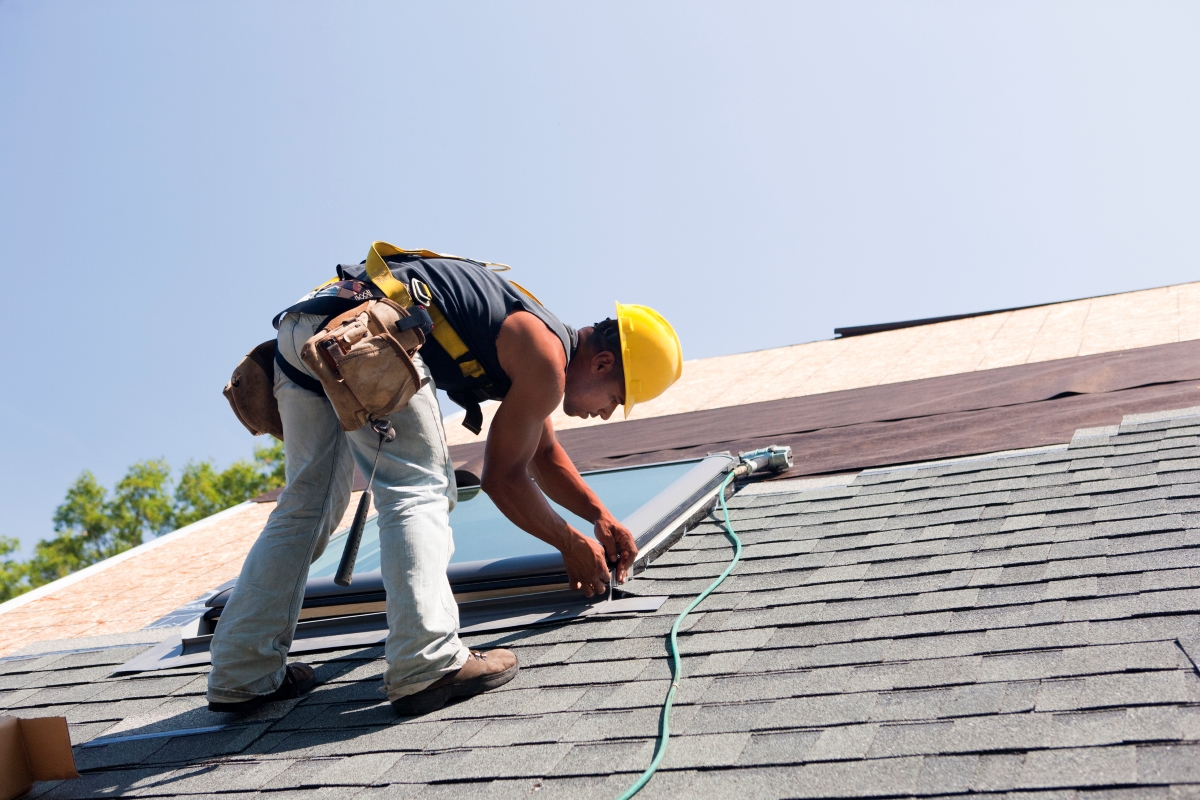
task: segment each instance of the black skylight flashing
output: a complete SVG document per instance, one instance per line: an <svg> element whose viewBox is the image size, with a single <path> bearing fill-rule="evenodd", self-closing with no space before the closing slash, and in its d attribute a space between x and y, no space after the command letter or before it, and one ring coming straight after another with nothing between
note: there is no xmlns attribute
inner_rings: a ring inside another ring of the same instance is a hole
<svg viewBox="0 0 1200 800"><path fill-rule="evenodd" d="M526 627L599 614L657 610L666 597L637 597L615 588L608 597L589 598L567 590L567 579L560 554L553 553L452 564L447 572L460 607L460 633L470 633ZM387 624L383 606L386 599L379 571L355 575L351 587L338 587L331 578L310 578L291 650L293 654L378 644L386 637ZM640 548L633 572L640 572L712 507L723 478L739 460L726 452L696 460L694 467L624 520ZM114 675L207 663L209 642L220 612L231 592L227 589L208 600L211 610L186 635L177 635L116 669Z"/></svg>

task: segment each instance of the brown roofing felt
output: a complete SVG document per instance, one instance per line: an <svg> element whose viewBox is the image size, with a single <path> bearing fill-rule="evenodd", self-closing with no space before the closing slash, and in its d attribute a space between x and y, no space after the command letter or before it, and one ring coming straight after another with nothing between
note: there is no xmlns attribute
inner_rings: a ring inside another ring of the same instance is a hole
<svg viewBox="0 0 1200 800"><path fill-rule="evenodd" d="M1127 350L1200 339L1200 282L1183 285L1081 300L917 326L854 337L816 341L757 351L685 361L681 380L667 393L634 409L635 420L842 391ZM556 430L621 425L625 422L566 417L559 408L551 417ZM456 424L449 424L446 433L451 446L483 441ZM485 430L497 405L484 405Z"/></svg>
<svg viewBox="0 0 1200 800"><path fill-rule="evenodd" d="M1114 424L1125 414L1144 413L1194 405L1200 378L1200 340L772 401L564 431L557 436L581 469L617 467L697 456L715 450L746 450L771 444L792 445L797 465L786 476L809 475L1067 442L1076 428ZM456 465L476 466L483 455L483 442L451 447Z"/></svg>

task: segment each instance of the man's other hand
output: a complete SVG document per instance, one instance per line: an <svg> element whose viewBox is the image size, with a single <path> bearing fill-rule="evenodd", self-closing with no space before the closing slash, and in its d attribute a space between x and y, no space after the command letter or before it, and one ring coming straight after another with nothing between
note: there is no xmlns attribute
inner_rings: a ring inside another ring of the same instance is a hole
<svg viewBox="0 0 1200 800"><path fill-rule="evenodd" d="M569 586L572 590L580 590L588 597L606 593L609 577L609 572L605 557L604 548L596 541L572 529L572 535L562 555L568 576Z"/></svg>
<svg viewBox="0 0 1200 800"><path fill-rule="evenodd" d="M605 514L594 523L594 536L603 546L608 562L617 564L617 581L623 585L627 580L629 571L636 557L638 549L635 539L627 528L610 515Z"/></svg>

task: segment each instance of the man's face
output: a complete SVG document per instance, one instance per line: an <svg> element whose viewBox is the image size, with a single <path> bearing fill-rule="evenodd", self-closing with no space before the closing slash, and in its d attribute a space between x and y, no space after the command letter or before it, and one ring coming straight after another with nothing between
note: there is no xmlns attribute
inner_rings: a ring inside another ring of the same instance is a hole
<svg viewBox="0 0 1200 800"><path fill-rule="evenodd" d="M613 353L602 352L585 361L573 360L568 368L563 403L564 412L568 415L585 419L595 417L607 420L619 406L623 404L625 391L623 374L617 367Z"/></svg>

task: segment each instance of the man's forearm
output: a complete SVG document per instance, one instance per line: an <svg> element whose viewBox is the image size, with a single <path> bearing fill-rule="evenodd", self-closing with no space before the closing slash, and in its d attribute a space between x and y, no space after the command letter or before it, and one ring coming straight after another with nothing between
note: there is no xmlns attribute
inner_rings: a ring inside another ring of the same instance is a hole
<svg viewBox="0 0 1200 800"><path fill-rule="evenodd" d="M539 486L545 495L577 516L593 524L608 512L600 499L581 477L566 452L556 440L551 439L549 443L539 449L530 465Z"/></svg>
<svg viewBox="0 0 1200 800"><path fill-rule="evenodd" d="M499 476L486 475L483 489L506 517L523 530L561 551L566 547L571 537L580 535L550 506L537 484L526 474L512 474Z"/></svg>

